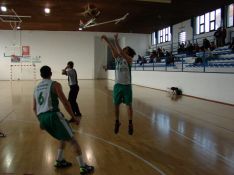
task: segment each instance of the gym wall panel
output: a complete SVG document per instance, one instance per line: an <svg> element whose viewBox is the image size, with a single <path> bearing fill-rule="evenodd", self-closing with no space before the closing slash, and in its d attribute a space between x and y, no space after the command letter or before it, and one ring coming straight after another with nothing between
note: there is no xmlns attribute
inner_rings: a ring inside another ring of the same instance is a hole
<svg viewBox="0 0 234 175"><path fill-rule="evenodd" d="M22 31L0 30L0 80L10 80L10 68L11 62L10 57L4 57L4 47L7 46L12 45L13 42L20 45L25 46L30 46L30 53L32 57L41 57L41 63L36 63L36 70L37 74L36 78L39 79L40 75L39 70L42 65L47 65L51 66L53 73L53 79L67 79L66 76L61 75L61 70L64 69L68 61L72 60L74 62L78 75L79 79L89 79L100 78L104 77L106 73L95 71L95 64L99 65L98 69L100 70L100 65L102 65L106 58L99 59L95 60L96 58L106 54L106 50L99 48L105 47L103 41L98 43L101 46L97 47L97 41L104 33L96 32L84 32L46 31ZM148 34L129 34L125 33L120 35L120 40L123 36L127 42L125 44L129 45L135 49L138 54L144 55L146 50L149 46L148 39ZM113 37L114 33L105 33L109 37Z"/></svg>
<svg viewBox="0 0 234 175"><path fill-rule="evenodd" d="M173 86L181 88L184 94L197 97L216 101L225 103L234 104L234 95L233 91L234 83L234 78L233 74L206 73L201 73L179 72L167 72L145 71L132 71L132 83L137 85L163 90L167 90L167 88ZM115 78L114 71L108 71L108 79L114 80Z"/></svg>

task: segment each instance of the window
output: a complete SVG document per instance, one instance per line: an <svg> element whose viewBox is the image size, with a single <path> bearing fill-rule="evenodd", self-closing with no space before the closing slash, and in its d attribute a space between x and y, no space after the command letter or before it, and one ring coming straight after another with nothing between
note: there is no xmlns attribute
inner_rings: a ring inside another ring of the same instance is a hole
<svg viewBox="0 0 234 175"><path fill-rule="evenodd" d="M216 31L220 26L221 28L221 9L217 9L216 12L216 16L215 29Z"/></svg>
<svg viewBox="0 0 234 175"><path fill-rule="evenodd" d="M201 34L207 32L213 31L220 27L221 25L221 9L216 9L218 10L215 10L211 12L207 13L204 15L198 16L196 19L196 34Z"/></svg>
<svg viewBox="0 0 234 175"><path fill-rule="evenodd" d="M162 43L163 41L163 30L160 30L159 34L160 32L160 42L158 43Z"/></svg>
<svg viewBox="0 0 234 175"><path fill-rule="evenodd" d="M179 35L179 42L180 44L183 43L185 44L186 40L186 32L180 32Z"/></svg>
<svg viewBox="0 0 234 175"><path fill-rule="evenodd" d="M152 45L156 45L156 33L154 31L151 35L151 43Z"/></svg>
<svg viewBox="0 0 234 175"><path fill-rule="evenodd" d="M209 25L209 29L210 31L214 31L216 29L215 26L215 22L216 16L215 15L215 11L213 11L209 14L210 16ZM208 32L209 32L209 31L208 30Z"/></svg>
<svg viewBox="0 0 234 175"><path fill-rule="evenodd" d="M200 15L200 33L204 33L205 31L205 19L203 14L201 17Z"/></svg>
<svg viewBox="0 0 234 175"><path fill-rule="evenodd" d="M209 32L210 30L210 13L206 13L205 16L205 22L203 24L205 27L205 32ZM205 25L206 23L206 27ZM204 34L204 31L203 32ZM202 33L202 32L201 31L201 33Z"/></svg>
<svg viewBox="0 0 234 175"><path fill-rule="evenodd" d="M166 27L168 28L165 28L161 30L158 31L158 39L159 37L158 43L162 43L166 42L171 41L171 34L170 27Z"/></svg>
<svg viewBox="0 0 234 175"><path fill-rule="evenodd" d="M233 26L234 20L234 7L233 9L234 4L232 4L228 6L227 19L227 27L233 27L234 25Z"/></svg>

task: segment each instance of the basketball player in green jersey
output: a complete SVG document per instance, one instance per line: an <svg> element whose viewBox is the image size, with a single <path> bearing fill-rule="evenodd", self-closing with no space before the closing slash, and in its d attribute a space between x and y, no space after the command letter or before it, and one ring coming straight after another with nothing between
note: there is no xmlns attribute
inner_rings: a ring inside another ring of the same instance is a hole
<svg viewBox="0 0 234 175"><path fill-rule="evenodd" d="M133 133L133 127L132 118L133 114L132 105L132 96L131 75L131 66L134 55L136 54L134 50L128 46L122 49L119 44L118 38L118 34L114 35L114 44L112 44L104 34L101 38L101 39L105 41L110 49L111 49L113 57L115 60L115 83L113 91L113 99L115 106L115 115L116 119L114 131L116 134L119 132L119 128L121 124L119 121L119 107L121 103L123 103L127 105L129 121L128 130L128 132L131 136Z"/></svg>
<svg viewBox="0 0 234 175"><path fill-rule="evenodd" d="M58 168L68 167L72 165L71 163L65 160L63 154L66 142L70 142L73 146L76 154L76 158L80 166L80 174L85 175L94 171L94 167L88 165L83 161L82 154L80 147L76 139L70 126L59 109L59 98L66 110L77 124L79 124L79 119L75 117L70 105L63 92L61 84L55 81L51 80L52 73L50 67L44 65L40 70L41 76L43 79L37 86L34 92L33 109L40 123L41 129L45 130L52 136L56 139L60 141L57 157L56 161L54 166Z"/></svg>

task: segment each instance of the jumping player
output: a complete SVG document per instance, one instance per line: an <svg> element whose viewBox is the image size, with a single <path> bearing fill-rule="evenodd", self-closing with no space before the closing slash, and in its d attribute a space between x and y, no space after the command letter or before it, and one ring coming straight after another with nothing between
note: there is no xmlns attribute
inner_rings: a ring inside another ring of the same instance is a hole
<svg viewBox="0 0 234 175"><path fill-rule="evenodd" d="M101 39L105 41L110 49L111 49L113 57L115 60L115 83L113 93L113 99L115 106L115 115L116 119L114 131L116 135L119 131L119 128L121 124L119 121L119 107L121 103L123 103L127 105L129 121L128 130L128 132L131 136L133 133L133 126L132 119L133 115L132 104L132 96L131 75L131 66L133 58L136 53L135 52L132 48L128 46L122 49L119 44L118 38L118 34L114 35L114 44L112 44L104 34L101 38Z"/></svg>

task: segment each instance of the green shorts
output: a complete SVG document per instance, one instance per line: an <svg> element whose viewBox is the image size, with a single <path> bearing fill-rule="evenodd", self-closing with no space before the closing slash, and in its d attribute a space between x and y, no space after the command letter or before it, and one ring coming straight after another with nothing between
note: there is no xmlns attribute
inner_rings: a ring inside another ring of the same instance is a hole
<svg viewBox="0 0 234 175"><path fill-rule="evenodd" d="M39 114L38 118L40 122L40 127L48 132L50 135L59 140L70 140L74 135L72 130L70 126L66 120L61 112L48 112L40 114Z"/></svg>
<svg viewBox="0 0 234 175"><path fill-rule="evenodd" d="M115 84L114 86L113 95L113 101L115 105L119 105L119 104L123 103L127 105L131 105L132 103L132 86L130 85Z"/></svg>

